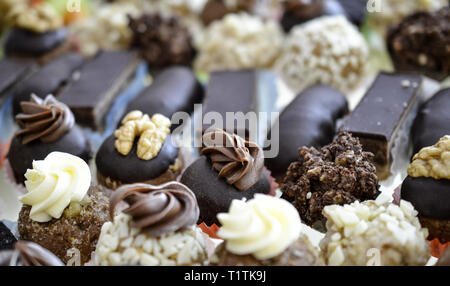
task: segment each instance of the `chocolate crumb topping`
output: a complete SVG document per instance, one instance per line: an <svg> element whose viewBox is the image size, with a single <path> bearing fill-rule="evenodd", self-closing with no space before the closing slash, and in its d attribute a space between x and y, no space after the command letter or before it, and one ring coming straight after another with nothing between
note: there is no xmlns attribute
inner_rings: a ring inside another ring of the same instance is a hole
<svg viewBox="0 0 450 286"><path fill-rule="evenodd" d="M153 67L163 67L173 65L189 65L194 58L195 52L191 42L191 36L187 29L181 23L178 18L173 16L167 17L157 14L145 14L138 18L130 18L130 28L133 33L132 46L139 49L144 59Z"/></svg>
<svg viewBox="0 0 450 286"><path fill-rule="evenodd" d="M247 190L255 184L260 179L264 164L264 159L262 149L256 144L246 140L234 134L231 134L217 128L216 130L205 133L202 138L203 143L203 147L200 152L201 155L206 155L211 160L213 169L219 172L219 177L226 179L227 183L234 186L241 191Z"/></svg>
<svg viewBox="0 0 450 286"><path fill-rule="evenodd" d="M197 222L199 215L199 209L195 195L189 188L182 184L177 182L171 182L158 186L154 186L147 184L137 184L125 185L117 189L113 194L110 201L110 215L111 221L113 221L115 208L119 202L123 200L127 202L130 206L122 212L133 217L133 222L132 226L143 230L151 236L158 237L164 234L172 232L192 226Z"/></svg>
<svg viewBox="0 0 450 286"><path fill-rule="evenodd" d="M22 113L16 115L16 120L21 129L21 130L15 134L22 137L22 143L27 144L35 140L39 140L45 143L55 142L73 127L75 123L74 117L68 106L56 100L52 95L48 95L44 100L33 94L32 93L30 102L21 102Z"/></svg>
<svg viewBox="0 0 450 286"><path fill-rule="evenodd" d="M303 147L299 148L299 159L291 164L281 184L281 189L283 193L283 198L289 201L297 208L303 221L309 225L313 225L314 223L323 219L322 211L325 206L336 204L340 205L349 204L355 201L361 201L375 199L379 193L378 188L378 179L375 166L371 162L374 154L367 152L363 152L358 138L352 136L347 132L341 132L332 143L319 149Z"/></svg>

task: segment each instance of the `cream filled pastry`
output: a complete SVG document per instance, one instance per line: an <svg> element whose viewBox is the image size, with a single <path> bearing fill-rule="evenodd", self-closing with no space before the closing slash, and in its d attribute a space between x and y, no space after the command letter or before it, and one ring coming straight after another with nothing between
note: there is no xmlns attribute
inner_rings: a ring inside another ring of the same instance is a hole
<svg viewBox="0 0 450 286"><path fill-rule="evenodd" d="M37 243L51 251L65 263L70 259L68 250L75 248L80 252L80 264L88 261L97 241L101 227L108 218L108 198L102 194L101 190L91 186L91 175L89 167L82 159L67 153L57 152L52 152L43 160L33 161L33 168L28 170L25 176L28 180L24 183L29 193L19 198L24 204L19 215L18 228L21 239Z"/></svg>
<svg viewBox="0 0 450 286"><path fill-rule="evenodd" d="M163 185L157 186L142 184L123 185L113 193L110 203L110 215L111 221L104 224L95 255L95 263L102 266L111 265L141 265L152 266L163 265L167 266L182 265L208 265L208 254L207 247L211 242L195 225L199 215L199 210L195 196L185 185L177 182L170 182ZM117 204L122 201L128 203L128 207L115 216L115 211Z"/></svg>
<svg viewBox="0 0 450 286"><path fill-rule="evenodd" d="M219 213L217 218L222 225L218 232L218 236L224 240L223 244L217 251L216 264L221 265L302 265L313 265L320 264L316 250L312 247L307 237L301 235L301 222L297 211L288 201L270 196L260 194L256 194L254 198L248 201L242 200L233 200L228 213Z"/></svg>
<svg viewBox="0 0 450 286"><path fill-rule="evenodd" d="M54 151L58 151L71 154L81 158L85 161L89 161L92 155L91 145L84 133L75 123L74 117L68 106L60 102L51 95L48 95L44 100L32 94L29 101L21 101L22 112L15 116L20 129L13 138L8 155L8 159L13 171L15 178L18 183L24 183L26 170L32 168L33 160L42 160L49 154Z"/></svg>

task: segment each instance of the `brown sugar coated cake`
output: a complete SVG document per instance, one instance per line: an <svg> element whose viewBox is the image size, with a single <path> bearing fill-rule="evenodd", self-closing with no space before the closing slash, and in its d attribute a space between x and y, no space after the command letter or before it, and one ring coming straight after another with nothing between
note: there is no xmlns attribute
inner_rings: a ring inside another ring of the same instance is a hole
<svg viewBox="0 0 450 286"><path fill-rule="evenodd" d="M89 167L82 159L66 153L52 152L43 160L33 162L33 168L28 170L25 175L26 179L25 183L28 193L20 198L24 205L19 215L18 228L21 239L34 242L50 250L66 264L70 259L66 252L73 248L79 251L81 264L83 264L90 260L91 254L95 249L102 225L108 220L108 199L95 187L90 187L91 177Z"/></svg>

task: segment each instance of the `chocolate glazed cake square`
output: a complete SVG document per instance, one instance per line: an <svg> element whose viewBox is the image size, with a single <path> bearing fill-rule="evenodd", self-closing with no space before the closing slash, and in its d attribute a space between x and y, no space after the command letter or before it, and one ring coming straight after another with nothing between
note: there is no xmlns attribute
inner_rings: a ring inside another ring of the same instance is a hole
<svg viewBox="0 0 450 286"><path fill-rule="evenodd" d="M350 132L359 139L365 151L371 152L375 155L374 162L377 168L377 174L381 180L387 178L390 174L390 167L392 160L392 156L391 151L397 136L402 130L409 133L410 126L404 126L410 114L418 107L422 86L422 78L417 75L402 74L380 73L364 97L354 111L350 114L341 130Z"/></svg>
<svg viewBox="0 0 450 286"><path fill-rule="evenodd" d="M19 59L11 58L5 58L0 61L0 105L3 101L3 100L13 92L14 88L19 81L27 77L35 69L36 65L34 61L28 60Z"/></svg>
<svg viewBox="0 0 450 286"><path fill-rule="evenodd" d="M84 66L80 73L79 78L62 91L59 100L68 105L74 114L76 118L77 123L88 126L96 130L102 129L104 118L114 100L125 88L133 77L140 61L136 53L132 52L118 51L102 51L94 58Z"/></svg>

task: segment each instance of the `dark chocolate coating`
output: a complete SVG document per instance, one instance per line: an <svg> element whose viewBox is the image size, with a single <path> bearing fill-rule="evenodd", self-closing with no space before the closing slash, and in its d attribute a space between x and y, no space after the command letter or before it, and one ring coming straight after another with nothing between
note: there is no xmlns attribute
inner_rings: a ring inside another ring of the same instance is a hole
<svg viewBox="0 0 450 286"><path fill-rule="evenodd" d="M8 228L1 222L0 223L0 250L13 249L13 246L14 244L17 240Z"/></svg>
<svg viewBox="0 0 450 286"><path fill-rule="evenodd" d="M166 69L156 76L152 84L147 88L134 100L130 102L127 108L127 112L135 110L139 110L148 115L151 116L156 113L159 113L170 118L176 111L192 112L194 108L194 104L199 103L202 101L204 94L203 88L196 78L194 73L188 68L179 66L175 66Z"/></svg>
<svg viewBox="0 0 450 286"><path fill-rule="evenodd" d="M58 91L63 85L72 80L72 76L75 71L81 67L84 62L84 58L79 53L67 53L46 64L38 71L18 85L17 89L14 93L13 106L13 113L15 115L21 112L20 103L22 101L28 101L32 92L41 98L45 98L48 94L52 94L56 96Z"/></svg>
<svg viewBox="0 0 450 286"><path fill-rule="evenodd" d="M131 183L144 182L158 177L168 170L169 166L173 164L178 156L179 150L172 143L171 135L168 135L160 151L156 157L150 160L143 160L137 157L137 138L130 153L125 156L119 153L114 146L115 139L114 135L110 135L102 144L96 156L96 164L98 172L104 177L108 177L114 180L118 180L124 183Z"/></svg>
<svg viewBox="0 0 450 286"><path fill-rule="evenodd" d="M27 144L22 144L20 137L14 137L11 143L11 146L7 157L13 171L17 183L23 184L25 180L24 174L26 173L27 169L31 169L33 160L43 160L50 153L56 151L68 153L79 157L88 162L92 157L92 151L90 143L82 131L78 126L74 126L71 130L64 135L57 141L49 143L44 143L38 140L36 140Z"/></svg>
<svg viewBox="0 0 450 286"><path fill-rule="evenodd" d="M348 111L348 105L346 97L339 91L327 85L315 85L305 90L296 97L285 109L280 115L278 120L279 128L279 155L274 158L266 158L266 167L271 170L273 177L283 176L290 164L298 159L298 149L303 146L319 148L331 142L335 134L335 130L336 120L344 116ZM271 138L271 130L267 138Z"/></svg>
<svg viewBox="0 0 450 286"><path fill-rule="evenodd" d="M439 141L439 139L446 135L450 135L450 88L448 88L438 92L434 96L421 106L412 128L412 138L414 149L414 154L418 153L422 148L434 145Z"/></svg>
<svg viewBox="0 0 450 286"><path fill-rule="evenodd" d="M58 100L68 105L74 114L78 124L86 125L95 129L100 126L105 115L107 113L115 98L129 81L132 77L139 63L138 57L136 53L127 51L102 51L94 58L83 66L80 73L80 78L67 86L61 93Z"/></svg>
<svg viewBox="0 0 450 286"><path fill-rule="evenodd" d="M240 200L244 198L251 199L257 193L268 194L270 191L270 184L266 176L262 173L260 180L248 190L244 191L240 191L233 186L229 184L223 179L218 177L218 172L212 169L210 161L204 156L203 156L198 159L185 170L180 181L192 190L196 196L200 210L199 223L204 222L208 225L219 224L217 217L217 213L228 212L231 202L235 199Z"/></svg>
<svg viewBox="0 0 450 286"><path fill-rule="evenodd" d="M5 58L0 61L0 96L7 96L6 92L12 88L16 83L26 76L35 65L34 61L16 58Z"/></svg>
<svg viewBox="0 0 450 286"><path fill-rule="evenodd" d="M448 220L450 219L450 180L443 179L441 180L437 180L433 178L427 178L423 177L415 178L408 176L403 182L401 189L401 199L411 202L420 215L429 218Z"/></svg>
<svg viewBox="0 0 450 286"><path fill-rule="evenodd" d="M43 33L37 33L25 29L17 28L12 28L7 34L4 41L4 48L5 54L10 55L39 56L41 56L53 50L59 46L66 41L67 37L67 30L63 28L56 30Z"/></svg>

